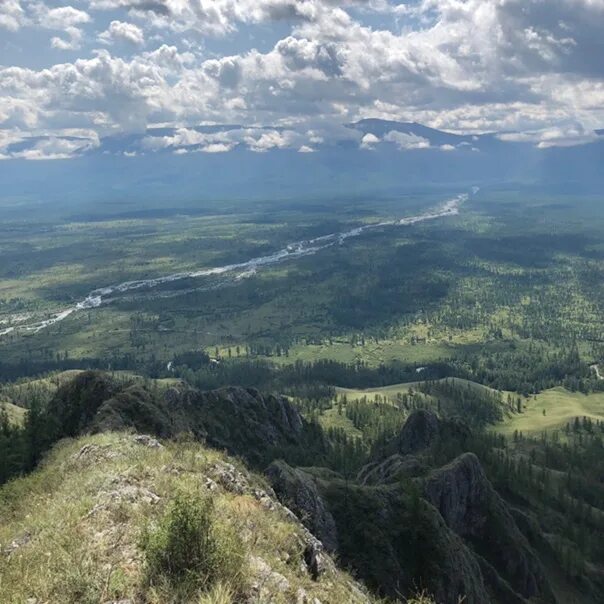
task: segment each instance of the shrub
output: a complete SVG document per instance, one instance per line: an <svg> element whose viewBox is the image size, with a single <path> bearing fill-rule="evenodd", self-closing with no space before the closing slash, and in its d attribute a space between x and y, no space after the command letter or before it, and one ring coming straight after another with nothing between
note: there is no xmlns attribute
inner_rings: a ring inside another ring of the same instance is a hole
<svg viewBox="0 0 604 604"><path fill-rule="evenodd" d="M146 529L143 534L142 545L146 561L148 580L155 587L166 583L183 591L201 590L206 592L219 584L227 586L234 592L241 591L243 579L244 547L242 542L235 532L217 521L212 499L193 495L178 494L168 506L158 525Z"/></svg>

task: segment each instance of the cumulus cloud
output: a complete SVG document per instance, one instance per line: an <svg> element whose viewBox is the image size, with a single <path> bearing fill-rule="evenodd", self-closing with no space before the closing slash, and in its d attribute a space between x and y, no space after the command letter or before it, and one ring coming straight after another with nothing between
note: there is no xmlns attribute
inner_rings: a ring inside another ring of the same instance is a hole
<svg viewBox="0 0 604 604"><path fill-rule="evenodd" d="M560 147L575 146L593 142L599 138L594 130L585 130L579 123L571 126L550 128L534 131L504 133L497 135L500 140L511 142L526 142L535 144L539 148Z"/></svg>
<svg viewBox="0 0 604 604"><path fill-rule="evenodd" d="M402 150L425 149L430 147L430 142L428 139L412 134L405 133L397 131L390 131L384 136L384 140L396 144L398 148Z"/></svg>
<svg viewBox="0 0 604 604"><path fill-rule="evenodd" d="M126 42L136 45L144 45L144 34L142 29L134 24L115 20L110 23L109 28L97 36L100 41L107 44L112 44L119 41Z"/></svg>
<svg viewBox="0 0 604 604"><path fill-rule="evenodd" d="M239 144L254 152L264 152L273 149L296 149L302 152L313 152L310 143L317 140L316 135L312 132L297 132L293 130L281 130L261 128L234 128L209 132L200 129L186 128L178 128L171 134L160 136L146 136L142 142L143 148L152 151L170 149L178 153L196 151L212 153L230 151Z"/></svg>
<svg viewBox="0 0 604 604"><path fill-rule="evenodd" d="M67 37L54 36L51 40L51 47L62 50L75 50L79 48L83 35L81 26L92 21L88 13L70 6L66 6L51 8L42 3L34 3L30 8L32 24L40 28L64 32Z"/></svg>
<svg viewBox="0 0 604 604"><path fill-rule="evenodd" d="M1 28L11 31L16 31L23 25L24 13L19 0L3 0L0 3L0 28Z"/></svg>
<svg viewBox="0 0 604 604"><path fill-rule="evenodd" d="M380 142L380 140L378 137L371 133L366 133L362 138L360 144L360 148L367 150L372 150L376 147L374 146Z"/></svg>
<svg viewBox="0 0 604 604"><path fill-rule="evenodd" d="M71 158L75 155L87 152L99 146L99 140L95 133L86 133L87 137L61 136L45 136L23 137L14 132L3 136L0 130L0 155L2 159L54 160Z"/></svg>
<svg viewBox="0 0 604 604"><path fill-rule="evenodd" d="M151 124L235 123L274 126L267 130L254 129L224 138L206 138L195 143L173 141L165 148L222 152L241 144L256 152L289 148L304 152L343 137L355 137L361 148L372 149L381 141L344 131L340 125L365 117L421 122L436 128L468 133L502 131L522 136L540 146L590 143L593 129L604 126L604 63L601 59L601 24L604 20L604 0L419 0L410 4L384 0L200 0L82 0L74 6L5 0L0 1L0 28L43 38L70 59L59 64L33 68L29 63L0 66L0 128L30 133L35 130L54 131L70 127L92 128L100 135L118 131L142 132ZM382 139L402 150L420 150L430 145L424 138L392 131ZM258 49L250 26L279 22L272 46ZM221 49L232 37L238 48L247 43L248 49L233 53L208 52L203 45L208 36L222 36ZM374 13L389 14L398 19L387 30L364 16Z"/></svg>

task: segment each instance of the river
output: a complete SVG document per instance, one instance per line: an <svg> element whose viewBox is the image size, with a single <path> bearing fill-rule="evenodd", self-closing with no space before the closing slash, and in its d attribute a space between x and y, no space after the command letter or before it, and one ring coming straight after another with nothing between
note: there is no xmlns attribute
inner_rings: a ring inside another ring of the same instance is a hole
<svg viewBox="0 0 604 604"><path fill-rule="evenodd" d="M287 261L315 254L320 251L336 245L341 245L348 239L357 237L368 231L385 227L408 226L422 222L459 214L461 204L469 198L469 194L462 194L446 201L436 208L415 216L365 225L346 231L326 235L312 239L295 242L269 255L255 257L244 262L186 272L176 273L154 278L129 281L99 288L92 291L83 299L75 304L58 312L47 318L15 324L0 330L0 337L16 331L38 332L67 318L77 312L96 308L108 304L129 292L147 293L156 290L155 295L165 297L180 295L201 289L214 289L228 285L253 275L263 268ZM213 276L225 276L223 280L208 286L158 293L157 288L170 283ZM477 193L476 187L472 192Z"/></svg>

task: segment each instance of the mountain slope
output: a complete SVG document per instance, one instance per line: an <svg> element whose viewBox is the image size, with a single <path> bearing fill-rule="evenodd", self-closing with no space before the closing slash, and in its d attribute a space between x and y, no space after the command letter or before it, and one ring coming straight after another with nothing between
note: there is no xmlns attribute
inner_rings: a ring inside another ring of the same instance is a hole
<svg viewBox="0 0 604 604"><path fill-rule="evenodd" d="M227 456L190 440L160 443L153 438L123 433L105 433L73 440L66 440L57 445L40 468L30 475L5 485L0 492L0 577L3 603L41 602L82 603L93 602L176 602L173 590L149 583L141 535L146 527L157 523L178 493L211 498L220 527L235 531L241 537L243 566L239 601L264 602L372 602L361 586L337 568L321 546L287 509L278 503L271 489L258 477ZM228 591L233 585L223 584L204 594L193 594L188 601L225 603L231 601Z"/></svg>
<svg viewBox="0 0 604 604"><path fill-rule="evenodd" d="M184 514L187 527L212 499L218 528L244 539L226 551L225 560L233 560L232 552L245 552L244 581L236 581L235 601L263 601L255 586L259 572L275 589L265 601L308 601L286 590L293 586L309 590L317 582L327 589L317 598L322 602L356 601L331 587L350 589L364 601L346 578L320 583L326 575L340 576L326 552L332 552L376 594L399 601L423 587L441 604L486 604L565 603L570 592L576 604L600 603L602 590L596 549L580 576L569 573L555 547L558 532L556 507L547 507L547 518L537 520L530 499L512 497L493 471L494 462L510 475L512 465L503 463L499 437L472 430L457 418L443 418L425 409L412 410L399 432L374 448L356 477L347 469L345 477L329 467L335 443L282 396L264 395L253 389L225 388L203 393L177 381L125 380L86 370L60 386L42 411L28 418L22 434L6 450L22 447L27 454L22 470L26 470L59 439L38 470L26 478L17 479L0 489L0 515L8 520L0 531L0 583L17 603L23 601L28 580L44 597L39 601L108 602L114 567L122 568L115 592L124 588L131 602L190 601L152 578L153 560L170 560L175 556L149 555L143 543L184 544L185 560L189 550L188 539L165 537L165 531ZM264 472L264 479L253 475L227 453ZM147 542L142 537L157 525L161 537ZM294 524L296 535L280 527L280 519ZM45 556L54 541L58 558ZM75 441L68 440L90 432L99 434ZM282 568L282 564L304 571L301 575ZM594 515L589 526L599 526Z"/></svg>

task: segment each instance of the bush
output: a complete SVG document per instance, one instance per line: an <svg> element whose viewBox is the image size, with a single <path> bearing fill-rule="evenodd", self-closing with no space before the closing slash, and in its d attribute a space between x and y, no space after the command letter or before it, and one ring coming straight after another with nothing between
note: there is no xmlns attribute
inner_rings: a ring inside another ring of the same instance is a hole
<svg viewBox="0 0 604 604"><path fill-rule="evenodd" d="M156 587L166 583L183 591L201 590L206 592L219 584L227 586L234 592L241 591L243 580L244 548L241 540L233 530L217 522L212 499L192 495L178 494L168 506L158 525L154 527L149 527L143 532L142 546L145 556L149 582Z"/></svg>

